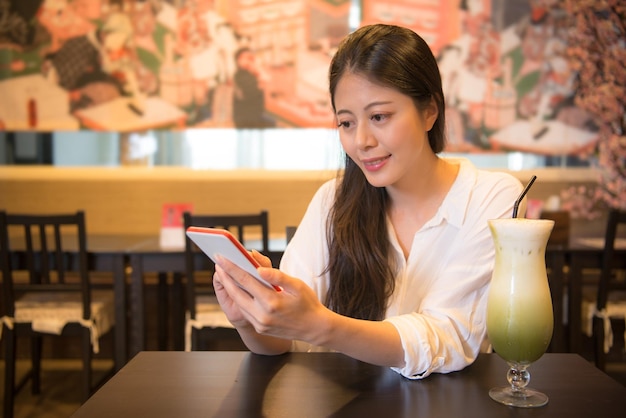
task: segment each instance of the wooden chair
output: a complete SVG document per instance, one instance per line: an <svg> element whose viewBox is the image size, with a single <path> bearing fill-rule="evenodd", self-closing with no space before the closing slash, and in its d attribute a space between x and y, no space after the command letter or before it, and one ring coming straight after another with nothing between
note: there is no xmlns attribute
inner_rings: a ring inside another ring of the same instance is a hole
<svg viewBox="0 0 626 418"><path fill-rule="evenodd" d="M297 226L288 225L285 229L286 235L286 242L288 245L295 234L297 230Z"/></svg>
<svg viewBox="0 0 626 418"><path fill-rule="evenodd" d="M198 349L197 338L197 331L206 328L233 328L216 300L212 285L212 275L214 271L214 266L208 256L196 257L199 250L195 244L188 238L186 238L185 250L186 256L186 276L185 303L186 307L185 320L185 351L194 351ZM269 253L269 237L268 214L266 210L256 214L222 215L194 215L188 212L183 213L185 231L190 226L220 228L230 230L246 248L253 248L266 255ZM256 239L252 240L243 233L253 230L257 233ZM261 245L252 245L251 241L256 241ZM201 273L204 280L198 280Z"/></svg>
<svg viewBox="0 0 626 418"><path fill-rule="evenodd" d="M114 303L113 292L106 290L92 291L88 270L87 243L84 213L80 211L72 214L46 215L32 215L10 214L0 210L0 261L2 277L1 336L4 341L5 372L3 413L5 418L13 417L14 396L30 381L33 395L40 393L40 380L43 337L47 335L81 336L82 370L82 401L87 400L94 390L113 374L114 366L97 382L93 383L92 361L93 353L99 353L99 338L111 330L114 324ZM31 338L31 370L16 381L17 340L23 336Z"/></svg>
<svg viewBox="0 0 626 418"><path fill-rule="evenodd" d="M625 260L618 260L622 264L618 265L614 252L615 248L615 241L619 225L626 225L626 211L612 210L609 212L600 274L595 301L587 302L582 311L592 318L592 337L594 346L595 364L599 369L604 370L606 366L606 357L613 343L612 321L626 321L626 277ZM617 272L621 268L621 276Z"/></svg>

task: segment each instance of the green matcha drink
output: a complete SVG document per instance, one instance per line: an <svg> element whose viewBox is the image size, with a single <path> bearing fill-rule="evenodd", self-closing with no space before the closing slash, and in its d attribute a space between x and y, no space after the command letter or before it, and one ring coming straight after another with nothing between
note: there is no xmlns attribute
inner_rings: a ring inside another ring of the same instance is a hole
<svg viewBox="0 0 626 418"><path fill-rule="evenodd" d="M489 224L496 250L496 259L488 297L487 318L488 336L497 354L509 362L521 364L530 364L542 356L550 342L553 330L553 311L545 264L545 250L548 238L554 225L554 221L518 218L490 220Z"/></svg>

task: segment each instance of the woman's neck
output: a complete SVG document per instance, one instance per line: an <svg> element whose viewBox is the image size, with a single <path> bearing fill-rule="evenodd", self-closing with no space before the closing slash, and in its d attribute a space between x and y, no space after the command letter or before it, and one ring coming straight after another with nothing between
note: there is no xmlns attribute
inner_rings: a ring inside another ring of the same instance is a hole
<svg viewBox="0 0 626 418"><path fill-rule="evenodd" d="M391 203L389 207L413 211L425 206L439 206L447 194L455 180L459 169L459 165L435 156L434 159L421 166L418 173L415 174L414 178L402 185L396 185L387 187L387 192Z"/></svg>
<svg viewBox="0 0 626 418"><path fill-rule="evenodd" d="M459 165L436 157L432 164L427 164L428 168L422 168L414 183L403 188L391 187L387 188L389 198L388 215L394 228L398 240L406 257L408 256L414 235L427 222L435 215L453 184L459 171Z"/></svg>

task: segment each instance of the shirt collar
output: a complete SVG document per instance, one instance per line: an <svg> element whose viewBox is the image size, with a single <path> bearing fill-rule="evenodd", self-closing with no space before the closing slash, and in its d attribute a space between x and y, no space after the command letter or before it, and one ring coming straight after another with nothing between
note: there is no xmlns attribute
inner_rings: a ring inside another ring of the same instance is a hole
<svg viewBox="0 0 626 418"><path fill-rule="evenodd" d="M456 178L434 217L424 226L427 227L433 227L439 225L445 221L451 225L460 228L463 224L467 214L471 193L476 182L477 174L477 170L469 160L460 158L449 159L450 163L459 164L459 170Z"/></svg>

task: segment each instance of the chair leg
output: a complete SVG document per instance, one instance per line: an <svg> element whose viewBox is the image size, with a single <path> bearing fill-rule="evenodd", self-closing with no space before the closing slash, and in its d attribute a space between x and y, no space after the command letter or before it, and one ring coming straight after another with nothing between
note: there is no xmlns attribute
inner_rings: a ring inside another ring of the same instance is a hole
<svg viewBox="0 0 626 418"><path fill-rule="evenodd" d="M13 416L15 390L16 356L16 336L14 331L5 327L3 330L3 338L5 346L5 374L4 385L3 418L12 418Z"/></svg>
<svg viewBox="0 0 626 418"><path fill-rule="evenodd" d="M82 365L83 371L82 375L83 385L82 383L83 388L82 401L84 402L90 397L92 390L92 353L91 338L89 329L85 328L81 333L82 343Z"/></svg>
<svg viewBox="0 0 626 418"><path fill-rule="evenodd" d="M157 297L157 320L158 324L157 329L158 335L157 337L159 350L167 350L168 331L168 285L167 281L168 281L167 273L159 272L158 274Z"/></svg>
<svg viewBox="0 0 626 418"><path fill-rule="evenodd" d="M173 346L173 350L180 351L184 350L184 333L185 323L183 290L182 275L178 273L175 273L173 278L172 293L172 301L171 305L172 315L172 324Z"/></svg>
<svg viewBox="0 0 626 418"><path fill-rule="evenodd" d="M190 337L191 341L190 347L191 351L196 351L198 350L198 346L199 330L194 327L191 327L191 333Z"/></svg>
<svg viewBox="0 0 626 418"><path fill-rule="evenodd" d="M596 367L601 370L604 371L606 367L606 356L604 350L604 324L602 318L593 318L593 333L594 355L594 359Z"/></svg>
<svg viewBox="0 0 626 418"><path fill-rule="evenodd" d="M39 335L31 337L31 361L32 365L31 390L33 395L37 395L41 393L41 361L42 355L43 337Z"/></svg>

